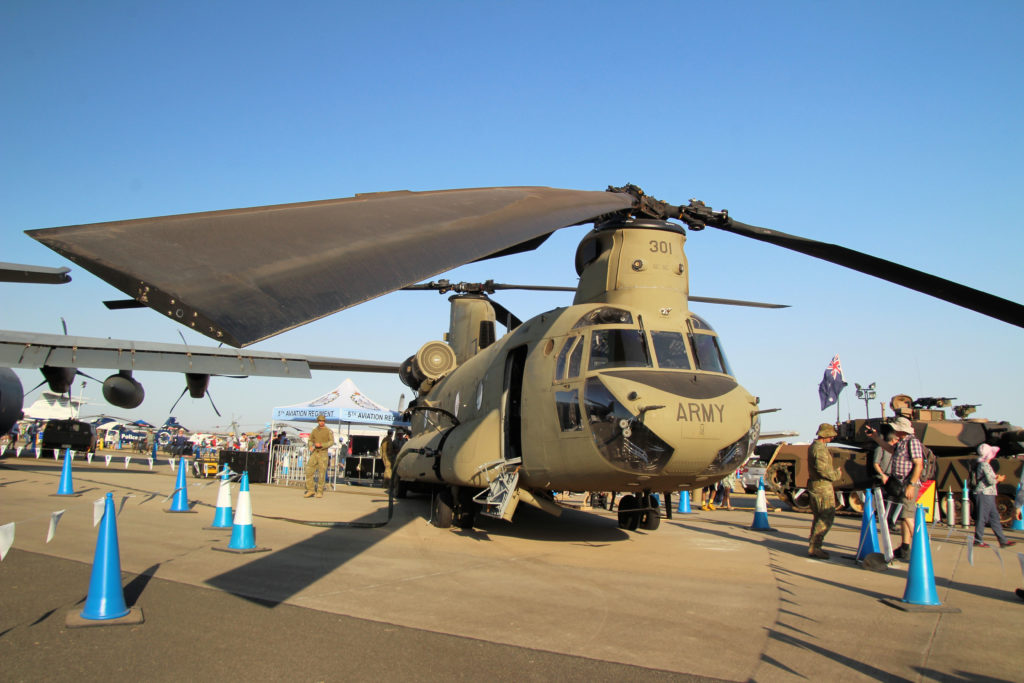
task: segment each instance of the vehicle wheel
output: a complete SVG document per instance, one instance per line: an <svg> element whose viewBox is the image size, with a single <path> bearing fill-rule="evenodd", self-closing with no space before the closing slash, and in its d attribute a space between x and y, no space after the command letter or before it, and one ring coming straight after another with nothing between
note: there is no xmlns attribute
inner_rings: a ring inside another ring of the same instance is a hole
<svg viewBox="0 0 1024 683"><path fill-rule="evenodd" d="M1009 496L1000 494L996 496L995 504L1001 523L1004 528L1008 528L1014 522L1016 510L1014 506L1014 500Z"/></svg>
<svg viewBox="0 0 1024 683"><path fill-rule="evenodd" d="M407 497L408 489L408 484L404 481L400 479L396 479L394 485L394 497L400 499L404 499Z"/></svg>
<svg viewBox="0 0 1024 683"><path fill-rule="evenodd" d="M619 501L618 508L618 524L620 528L632 531L636 530L640 521L640 514L636 509L639 503L634 495L626 495Z"/></svg>
<svg viewBox="0 0 1024 683"><path fill-rule="evenodd" d="M787 501L792 507L794 511L801 512L810 512L810 493L806 489L798 493L794 491L787 493Z"/></svg>
<svg viewBox="0 0 1024 683"><path fill-rule="evenodd" d="M856 491L852 492L848 492L846 496L846 502L849 510L859 515L862 515L864 510L864 494L860 491Z"/></svg>
<svg viewBox="0 0 1024 683"><path fill-rule="evenodd" d="M453 516L452 497L449 491L445 490L440 490L435 492L433 497L431 521L432 525L438 528L451 528L453 521Z"/></svg>

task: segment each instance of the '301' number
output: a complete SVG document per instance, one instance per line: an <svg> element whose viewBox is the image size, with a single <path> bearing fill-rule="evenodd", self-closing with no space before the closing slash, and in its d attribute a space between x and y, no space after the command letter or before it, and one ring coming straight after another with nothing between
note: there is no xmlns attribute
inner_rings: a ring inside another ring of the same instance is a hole
<svg viewBox="0 0 1024 683"><path fill-rule="evenodd" d="M651 240L649 243L650 245L650 251L653 253L672 254L672 244L666 241Z"/></svg>

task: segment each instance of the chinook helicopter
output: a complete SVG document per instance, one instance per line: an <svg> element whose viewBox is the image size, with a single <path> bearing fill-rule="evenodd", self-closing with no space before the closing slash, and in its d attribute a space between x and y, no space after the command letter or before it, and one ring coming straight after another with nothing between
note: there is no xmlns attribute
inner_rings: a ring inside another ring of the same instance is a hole
<svg viewBox="0 0 1024 683"><path fill-rule="evenodd" d="M673 206L630 185L594 192L538 187L517 187L371 194L342 199L37 230L28 234L133 297L125 306L147 306L217 341L239 348L466 263L534 249L557 228L594 222L575 253L579 282L572 304L521 322L488 298L486 288L463 287L453 295L447 339L430 342L401 364L366 363L372 371L394 371L418 394L409 407L412 434L396 456L392 486L398 496L417 486L433 494L431 520L436 527L471 526L476 513L509 520L520 502L557 514L552 490L628 492L619 503L618 524L625 529L655 529L660 522L653 492L696 489L721 479L748 458L758 437L763 409L732 373L714 328L689 310L689 267L684 251L687 232L713 227L774 244L889 280L1024 328L1024 306L860 252L741 223L697 200ZM237 255L227 263L217 257L229 244ZM500 317L510 330L499 338L495 326Z"/></svg>

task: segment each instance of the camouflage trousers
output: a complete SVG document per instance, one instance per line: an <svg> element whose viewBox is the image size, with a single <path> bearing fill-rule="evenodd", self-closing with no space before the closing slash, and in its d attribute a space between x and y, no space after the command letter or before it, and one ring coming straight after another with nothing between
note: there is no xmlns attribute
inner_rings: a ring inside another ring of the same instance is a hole
<svg viewBox="0 0 1024 683"><path fill-rule="evenodd" d="M810 507L813 517L809 541L809 552L820 550L825 536L833 525L835 514L835 495L831 485L814 484L809 492L810 498Z"/></svg>
<svg viewBox="0 0 1024 683"><path fill-rule="evenodd" d="M323 492L325 488L325 484L328 456L327 451L313 451L307 457L304 470L306 481L306 492Z"/></svg>

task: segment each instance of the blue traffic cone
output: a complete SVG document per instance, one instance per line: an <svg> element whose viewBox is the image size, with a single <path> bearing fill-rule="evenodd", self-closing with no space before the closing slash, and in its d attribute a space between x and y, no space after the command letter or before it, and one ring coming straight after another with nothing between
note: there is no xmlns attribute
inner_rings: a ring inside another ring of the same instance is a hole
<svg viewBox="0 0 1024 683"><path fill-rule="evenodd" d="M67 448L65 453L61 477L59 483L58 492L54 495L61 496L80 496L73 490L72 471L72 458L70 448Z"/></svg>
<svg viewBox="0 0 1024 683"><path fill-rule="evenodd" d="M874 508L873 495L871 489L866 489L864 496L864 506L858 551L855 559L861 563L869 554L881 552L878 537L878 533Z"/></svg>
<svg viewBox="0 0 1024 683"><path fill-rule="evenodd" d="M925 521L926 517L926 507L918 505L916 510L914 535L912 541L911 552L907 584L903 598L903 602L919 605L937 606L941 604L937 595L930 549L930 542Z"/></svg>
<svg viewBox="0 0 1024 683"><path fill-rule="evenodd" d="M232 529L232 534L228 546L224 548L214 546L214 550L237 553L251 553L269 551L271 548L259 548L255 546L255 536L252 521L252 513L248 473L243 472L241 477L236 509Z"/></svg>
<svg viewBox="0 0 1024 683"><path fill-rule="evenodd" d="M683 490L679 492L679 500L676 512L682 514L692 514L690 491L688 490Z"/></svg>
<svg viewBox="0 0 1024 683"><path fill-rule="evenodd" d="M179 462L176 484L176 488L172 505L168 512L177 513L183 513L196 512L189 508L186 479L186 468L185 457L180 457Z"/></svg>
<svg viewBox="0 0 1024 683"><path fill-rule="evenodd" d="M221 473L215 517L209 529L226 529L233 528L233 524L230 493L230 477L231 471L226 462Z"/></svg>
<svg viewBox="0 0 1024 683"><path fill-rule="evenodd" d="M1015 507L1016 512L1015 517L1010 527L1011 530L1024 530L1024 518L1022 518L1022 512L1024 509L1020 505ZM1019 482L1017 488L1015 499L1015 503L1021 500L1022 482Z"/></svg>
<svg viewBox="0 0 1024 683"><path fill-rule="evenodd" d="M769 531L775 531L771 527L768 520L766 497L763 478L759 479L753 523L750 528L754 530Z"/></svg>
<svg viewBox="0 0 1024 683"><path fill-rule="evenodd" d="M129 612L124 597L121 581L121 571L113 494L108 492L105 497L105 509L100 524L87 600L81 614L82 618L97 620L114 619L126 616Z"/></svg>

